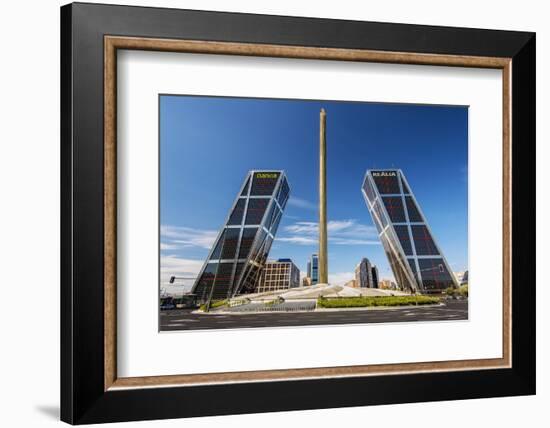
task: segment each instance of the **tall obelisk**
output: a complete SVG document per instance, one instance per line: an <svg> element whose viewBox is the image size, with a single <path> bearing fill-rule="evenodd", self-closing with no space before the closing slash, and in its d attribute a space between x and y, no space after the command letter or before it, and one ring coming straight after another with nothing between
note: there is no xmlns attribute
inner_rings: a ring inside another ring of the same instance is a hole
<svg viewBox="0 0 550 428"><path fill-rule="evenodd" d="M320 112L320 146L319 157L320 161L319 176L319 283L326 284L328 283L328 265L327 242L327 226L326 203L326 111L322 108Z"/></svg>

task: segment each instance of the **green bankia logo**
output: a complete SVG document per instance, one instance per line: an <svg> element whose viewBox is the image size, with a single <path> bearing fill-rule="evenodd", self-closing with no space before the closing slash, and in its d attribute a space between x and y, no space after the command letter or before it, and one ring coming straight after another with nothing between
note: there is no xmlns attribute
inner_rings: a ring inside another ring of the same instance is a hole
<svg viewBox="0 0 550 428"><path fill-rule="evenodd" d="M271 178L277 178L278 176L278 174L276 173L256 173L256 178L262 179Z"/></svg>

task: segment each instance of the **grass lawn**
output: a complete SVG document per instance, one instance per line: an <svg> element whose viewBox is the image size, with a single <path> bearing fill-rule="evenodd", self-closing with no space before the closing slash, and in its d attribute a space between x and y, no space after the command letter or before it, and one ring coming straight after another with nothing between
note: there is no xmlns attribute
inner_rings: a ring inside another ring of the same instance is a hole
<svg viewBox="0 0 550 428"><path fill-rule="evenodd" d="M388 306L430 305L431 304L436 304L440 302L440 298L420 295L414 296L382 296L360 297L319 298L317 301L317 307L322 308L340 308L363 307Z"/></svg>

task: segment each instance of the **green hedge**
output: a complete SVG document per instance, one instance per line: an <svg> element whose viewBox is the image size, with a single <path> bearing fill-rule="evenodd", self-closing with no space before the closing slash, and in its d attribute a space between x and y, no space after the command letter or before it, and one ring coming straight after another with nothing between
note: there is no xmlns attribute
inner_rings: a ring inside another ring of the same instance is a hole
<svg viewBox="0 0 550 428"><path fill-rule="evenodd" d="M445 294L452 297L453 296L460 296L466 298L468 297L468 284L463 284L465 285L462 285L458 288L450 287L445 290Z"/></svg>
<svg viewBox="0 0 550 428"><path fill-rule="evenodd" d="M415 296L382 296L360 297L322 298L324 297L319 298L316 305L321 308L339 308L362 307L393 306L426 305L439 303L440 299L436 297L419 295Z"/></svg>
<svg viewBox="0 0 550 428"><path fill-rule="evenodd" d="M225 298L224 300L218 300L212 301L210 305L210 309L213 309L224 306L228 304L228 302ZM203 311L207 310L206 309L206 304L202 304L199 309Z"/></svg>

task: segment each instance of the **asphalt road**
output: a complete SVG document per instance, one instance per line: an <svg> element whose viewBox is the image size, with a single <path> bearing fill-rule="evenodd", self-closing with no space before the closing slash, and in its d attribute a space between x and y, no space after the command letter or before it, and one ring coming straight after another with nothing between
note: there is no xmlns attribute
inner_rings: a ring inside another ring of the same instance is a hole
<svg viewBox="0 0 550 428"><path fill-rule="evenodd" d="M162 311L160 317L161 331L169 331L207 329L225 329L294 326L376 323L401 322L468 320L468 301L447 301L444 306L421 306L414 308L373 309L326 312L272 313L238 314L193 314L190 309Z"/></svg>

